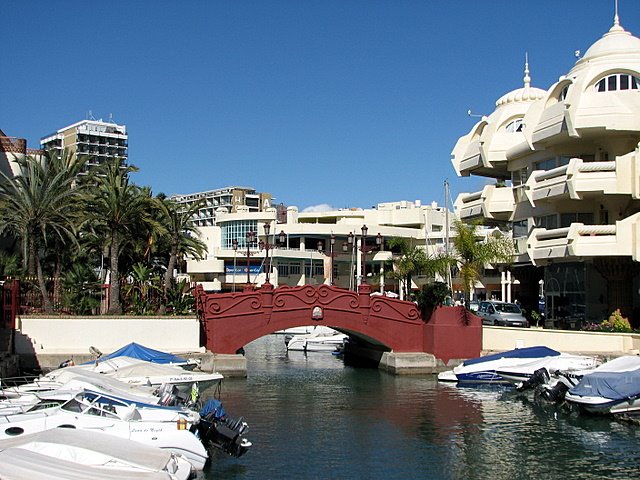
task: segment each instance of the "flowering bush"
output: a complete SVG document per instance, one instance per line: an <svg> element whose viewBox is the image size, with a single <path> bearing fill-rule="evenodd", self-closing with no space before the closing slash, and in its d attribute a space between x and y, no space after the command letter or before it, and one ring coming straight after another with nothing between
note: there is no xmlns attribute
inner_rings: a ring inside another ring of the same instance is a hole
<svg viewBox="0 0 640 480"><path fill-rule="evenodd" d="M620 332L624 333L633 331L633 330L628 319L622 316L620 309L616 309L607 320L605 320L598 324L594 323L586 324L582 329L588 331L613 332Z"/></svg>

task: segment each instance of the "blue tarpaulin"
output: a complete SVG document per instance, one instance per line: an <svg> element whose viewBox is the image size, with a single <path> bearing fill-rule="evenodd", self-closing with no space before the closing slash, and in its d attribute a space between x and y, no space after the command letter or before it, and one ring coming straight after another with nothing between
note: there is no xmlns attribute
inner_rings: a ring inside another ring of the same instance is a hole
<svg viewBox="0 0 640 480"><path fill-rule="evenodd" d="M559 356L561 353L545 346L535 346L533 347L529 347L517 349L485 356L474 359L468 360L462 364L466 366L486 362L503 358L529 358L533 359L546 357L549 356Z"/></svg>
<svg viewBox="0 0 640 480"><path fill-rule="evenodd" d="M176 364L187 363L186 359L172 354L152 349L133 342L108 355L103 355L98 359L101 361L116 357L125 356L139 359L161 364Z"/></svg>
<svg viewBox="0 0 640 480"><path fill-rule="evenodd" d="M573 395L591 397L601 397L612 400L620 400L634 398L640 396L640 368L633 369L622 371L607 371L607 369L612 369L613 364L621 364L629 362L627 358L620 358L606 363L597 369L592 373L585 375L576 386L570 389L569 393ZM630 360L638 361L637 357Z"/></svg>

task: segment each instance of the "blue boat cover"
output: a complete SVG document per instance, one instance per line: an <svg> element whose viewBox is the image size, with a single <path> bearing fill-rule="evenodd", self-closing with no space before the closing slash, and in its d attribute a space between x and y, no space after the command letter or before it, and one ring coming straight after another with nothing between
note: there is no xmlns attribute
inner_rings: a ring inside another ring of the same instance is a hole
<svg viewBox="0 0 640 480"><path fill-rule="evenodd" d="M584 376L578 384L569 390L569 394L580 396L602 397L612 400L622 400L630 398L634 398L640 395L640 369L620 372L594 372Z"/></svg>
<svg viewBox="0 0 640 480"><path fill-rule="evenodd" d="M561 353L545 346L535 346L533 347L526 347L489 355L465 361L463 365L467 366L486 362L504 358L532 358L530 359L541 358L551 356L559 356Z"/></svg>
<svg viewBox="0 0 640 480"><path fill-rule="evenodd" d="M184 363L188 361L181 357L168 353L152 349L133 342L110 354L101 356L98 361L103 361L108 359L122 356L126 356L161 364L180 363ZM87 362L91 364L95 362Z"/></svg>

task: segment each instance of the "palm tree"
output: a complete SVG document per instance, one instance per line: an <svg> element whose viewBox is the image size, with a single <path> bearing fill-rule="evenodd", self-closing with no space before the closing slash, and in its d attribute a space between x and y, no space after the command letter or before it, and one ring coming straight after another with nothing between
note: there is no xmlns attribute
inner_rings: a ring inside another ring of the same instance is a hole
<svg viewBox="0 0 640 480"><path fill-rule="evenodd" d="M488 264L499 263L511 264L515 251L512 239L496 231L485 239L477 234L477 223L466 225L460 219L455 219L453 227L457 234L453 239L454 253L459 269L459 275L463 285L465 297L465 303L468 309L470 299L470 293L473 286L481 277L483 268Z"/></svg>
<svg viewBox="0 0 640 480"><path fill-rule="evenodd" d="M129 174L138 170L135 166L122 167L118 159L105 163L99 174L95 176L95 186L87 203L86 219L96 226L97 231L102 231L106 236L106 243L109 247L109 305L107 314L122 314L122 306L120 298L120 285L119 262L122 247L128 235L132 235L138 225L142 224L154 227L158 227L152 217L152 204L151 193L148 188L142 188L130 182Z"/></svg>
<svg viewBox="0 0 640 480"><path fill-rule="evenodd" d="M444 275L452 260L443 255L427 255L425 249L419 246L415 246L411 247L408 241L403 238L391 238L388 242L389 247L393 250L399 251L399 255L394 260L394 270L391 276L401 280L404 296L404 298L408 298L410 291L413 276L418 275L433 276L436 274Z"/></svg>
<svg viewBox="0 0 640 480"><path fill-rule="evenodd" d="M24 266L30 275L37 275L38 285L42 296L43 308L48 313L53 310L46 287L41 259L52 239L59 240L64 244L69 241L75 242L75 232L79 219L78 201L82 192L82 186L77 184L77 176L82 170L86 161L86 157L76 157L65 150L62 156L50 150L40 158L28 156L18 160L21 174L12 178L0 172L0 234L15 234L22 242Z"/></svg>
<svg viewBox="0 0 640 480"><path fill-rule="evenodd" d="M198 238L199 231L192 221L201 204L196 202L188 206L184 206L159 194L156 199L165 231L164 239L168 244L168 260L163 283L163 297L159 313L164 314L166 310L170 290L174 281L173 274L178 258L187 255L199 260L204 258L207 251L207 245Z"/></svg>

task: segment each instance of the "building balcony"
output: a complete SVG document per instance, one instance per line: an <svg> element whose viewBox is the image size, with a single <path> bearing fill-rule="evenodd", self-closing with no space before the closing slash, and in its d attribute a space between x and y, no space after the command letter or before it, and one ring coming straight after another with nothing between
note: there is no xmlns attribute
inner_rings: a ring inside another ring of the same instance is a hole
<svg viewBox="0 0 640 480"><path fill-rule="evenodd" d="M217 273L219 274L224 273L224 260L220 259L208 259L199 261L193 260L187 260L187 272L191 274L192 273Z"/></svg>
<svg viewBox="0 0 640 480"><path fill-rule="evenodd" d="M461 220L466 221L481 218L498 221L509 221L514 210L515 202L514 195L512 187L499 187L495 185L486 185L482 191L469 194L462 194L458 196L455 203L455 207L460 216Z"/></svg>
<svg viewBox="0 0 640 480"><path fill-rule="evenodd" d="M640 198L640 184L637 180L640 174L640 156L637 150L635 152L619 157L614 161L598 162L586 162L578 158L571 159L567 165L546 171L533 171L528 180L526 195L532 206L544 201L553 201L564 198L582 200L590 196L603 195L632 195L634 199Z"/></svg>
<svg viewBox="0 0 640 480"><path fill-rule="evenodd" d="M545 229L534 229L529 237L527 249L532 262L536 265L543 265L554 259L567 259L571 257L576 259L597 257L620 256L630 256L635 261L640 261L640 212L610 225L586 225L579 223L574 223L569 227L549 230Z"/></svg>

